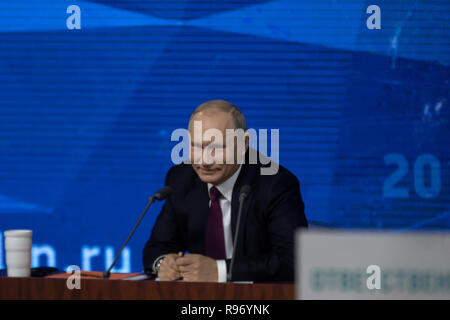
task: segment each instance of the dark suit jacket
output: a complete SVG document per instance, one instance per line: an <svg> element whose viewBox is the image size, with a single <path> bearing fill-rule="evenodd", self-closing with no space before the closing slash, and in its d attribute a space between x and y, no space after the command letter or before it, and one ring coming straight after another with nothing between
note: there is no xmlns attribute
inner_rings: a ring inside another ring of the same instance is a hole
<svg viewBox="0 0 450 320"><path fill-rule="evenodd" d="M307 227L307 223L304 213L304 205L301 197L298 179L291 173L280 165L277 175L260 175L261 164L248 164L248 160L243 165L233 189L231 209L232 240L236 231L237 218L239 202L239 193L242 186L246 184L251 185L251 192L245 201L240 223L240 231L237 247L234 253L236 257L233 268L232 281L246 280L255 281L294 281L294 231L300 227ZM143 262L145 268L150 268L156 258L164 254L190 251L188 253L205 254L205 227L209 210L209 200L207 184L200 180L190 164L181 164L171 168L167 173L166 184L172 187L173 191L163 207L143 251ZM229 258L226 262L228 272L230 265Z"/></svg>

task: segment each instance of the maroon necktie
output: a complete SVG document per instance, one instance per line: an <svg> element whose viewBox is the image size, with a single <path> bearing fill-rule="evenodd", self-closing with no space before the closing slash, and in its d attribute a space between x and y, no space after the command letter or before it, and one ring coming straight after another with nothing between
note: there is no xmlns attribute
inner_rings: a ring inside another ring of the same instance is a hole
<svg viewBox="0 0 450 320"><path fill-rule="evenodd" d="M210 190L210 197L211 203L209 211L206 227L206 255L216 260L221 260L226 259L226 255L224 239L224 232L222 215L222 211L220 206L219 199L221 195L220 191L214 186Z"/></svg>

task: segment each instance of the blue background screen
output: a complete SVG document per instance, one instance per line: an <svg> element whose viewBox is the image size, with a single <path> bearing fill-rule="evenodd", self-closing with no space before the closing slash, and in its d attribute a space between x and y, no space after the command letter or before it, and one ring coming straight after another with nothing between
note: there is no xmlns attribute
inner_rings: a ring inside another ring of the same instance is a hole
<svg viewBox="0 0 450 320"><path fill-rule="evenodd" d="M33 266L48 265L62 269L75 263L85 270L104 270L111 261L145 206L148 196L163 186L165 174L172 164L170 156L175 143L170 138L173 130L187 127L189 116L196 106L210 99L225 99L237 105L245 114L249 128L280 129L280 163L299 177L307 218L311 223L339 228L414 230L421 229L450 229L450 117L449 84L450 60L449 24L450 2L444 0L366 1L353 0L205 1L172 0L160 1L64 1L0 0L0 231L16 228L33 229ZM141 253L161 206L159 202L150 210L113 271L142 271ZM368 29L366 8L373 3L380 7L381 29ZM71 4L80 7L80 29L67 28L72 13L66 10ZM0 252L0 269L5 267L3 248Z"/></svg>

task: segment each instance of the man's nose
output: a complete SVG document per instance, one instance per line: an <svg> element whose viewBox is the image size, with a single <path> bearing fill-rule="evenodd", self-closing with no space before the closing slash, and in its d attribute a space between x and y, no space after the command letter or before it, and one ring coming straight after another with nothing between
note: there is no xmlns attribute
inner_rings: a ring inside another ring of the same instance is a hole
<svg viewBox="0 0 450 320"><path fill-rule="evenodd" d="M208 167L208 168L214 165L215 163L215 162L214 158L212 158L207 156L203 156L205 157L202 157L202 164L204 167Z"/></svg>

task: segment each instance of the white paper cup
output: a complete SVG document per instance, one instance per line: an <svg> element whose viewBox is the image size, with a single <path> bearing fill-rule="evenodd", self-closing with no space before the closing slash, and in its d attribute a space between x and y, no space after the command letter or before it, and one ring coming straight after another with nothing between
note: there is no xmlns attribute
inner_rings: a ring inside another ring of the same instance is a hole
<svg viewBox="0 0 450 320"><path fill-rule="evenodd" d="M32 237L32 230L9 230L4 232L5 240L6 263L7 267L7 273L8 277L29 277L31 273L31 259Z"/></svg>

